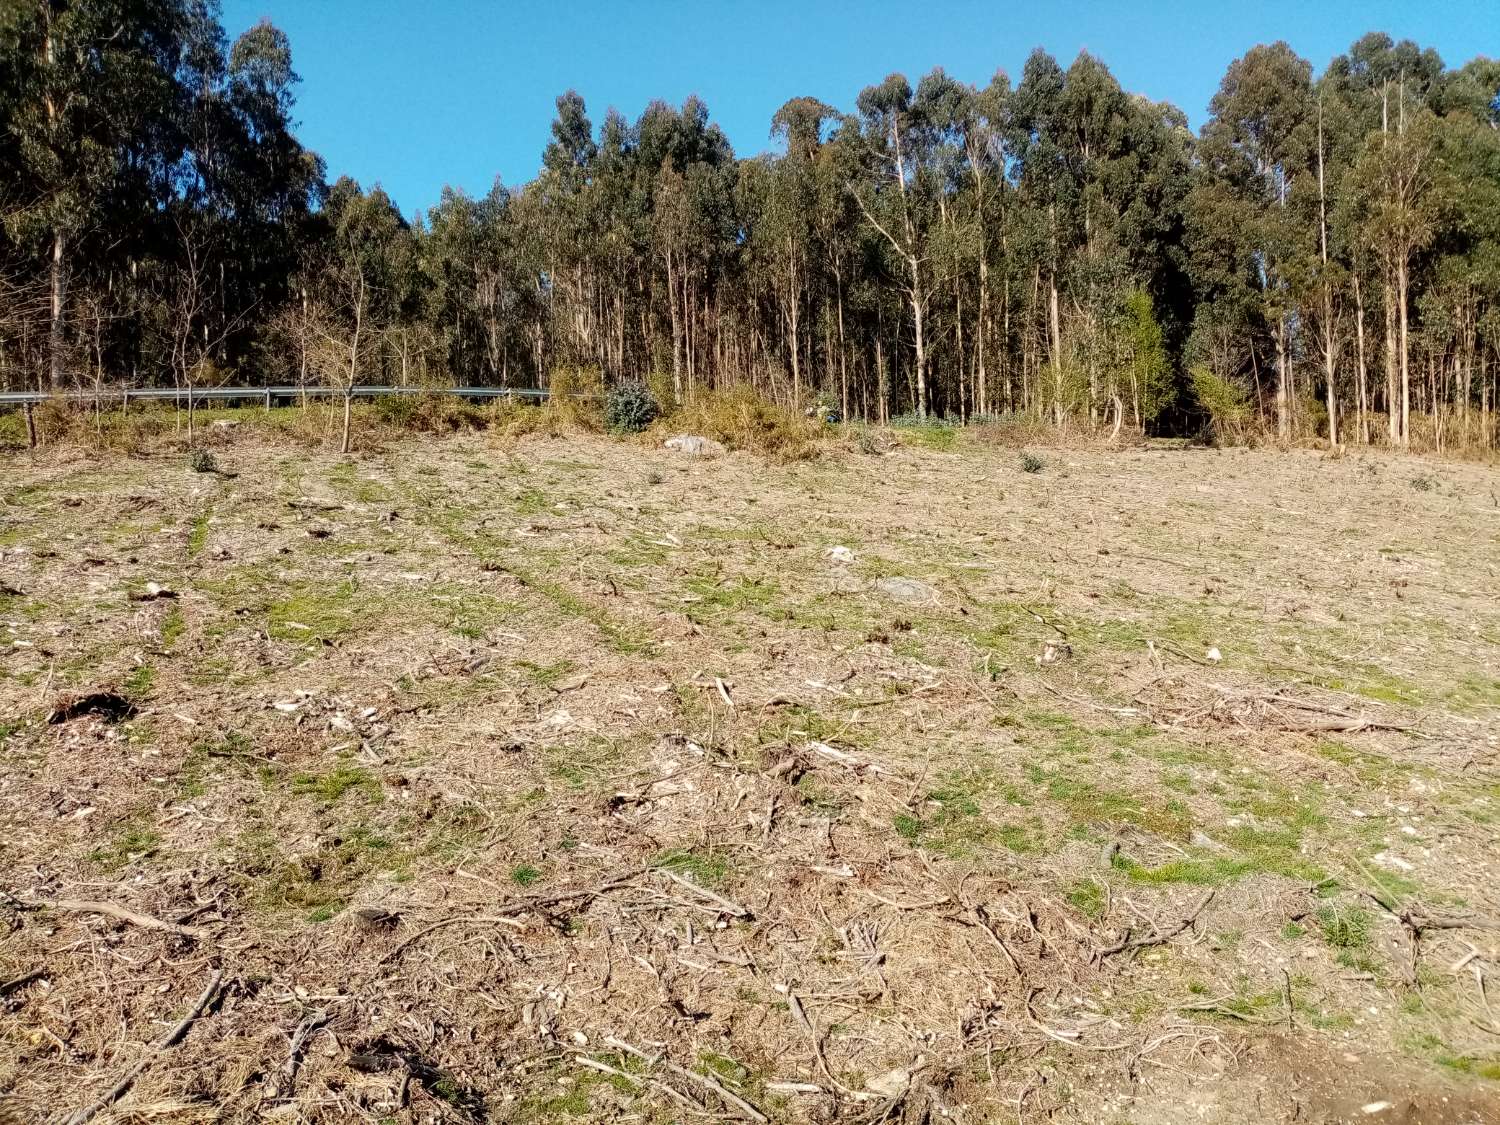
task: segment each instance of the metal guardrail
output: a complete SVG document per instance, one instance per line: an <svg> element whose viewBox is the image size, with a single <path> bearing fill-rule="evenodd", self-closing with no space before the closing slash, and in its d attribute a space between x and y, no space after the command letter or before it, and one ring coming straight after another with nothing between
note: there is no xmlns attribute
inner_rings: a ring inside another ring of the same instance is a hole
<svg viewBox="0 0 1500 1125"><path fill-rule="evenodd" d="M267 387L142 388L103 388L96 392L87 390L54 392L34 391L0 392L0 407L34 405L51 400L92 403L118 403L127 407L133 401L169 401L181 406L213 401L237 401L258 400L268 407L283 400L320 397L343 398L345 388L321 386L271 386ZM534 388L511 388L483 386L434 388L384 385L355 385L349 392L353 398L371 398L395 395L439 395L478 399L517 398L540 400L550 397L550 391Z"/></svg>

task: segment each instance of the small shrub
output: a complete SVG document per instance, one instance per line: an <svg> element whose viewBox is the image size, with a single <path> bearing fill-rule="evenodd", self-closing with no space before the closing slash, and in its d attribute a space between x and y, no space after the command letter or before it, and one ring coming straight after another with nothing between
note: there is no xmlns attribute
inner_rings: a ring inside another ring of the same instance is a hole
<svg viewBox="0 0 1500 1125"><path fill-rule="evenodd" d="M211 451L201 447L196 447L189 451L188 460L189 467L193 472L204 473L214 473L218 472L218 466L215 458Z"/></svg>
<svg viewBox="0 0 1500 1125"><path fill-rule="evenodd" d="M1422 492L1432 491L1436 487L1437 481L1433 476L1424 474L1413 478L1410 485L1416 490Z"/></svg>
<svg viewBox="0 0 1500 1125"><path fill-rule="evenodd" d="M551 416L551 426L556 430L582 429L588 431L598 431L604 425L603 410L605 391L602 374L597 367L560 367L551 371L548 378L549 396L544 410Z"/></svg>
<svg viewBox="0 0 1500 1125"><path fill-rule="evenodd" d="M1024 473L1035 474L1041 472L1045 466L1045 461L1040 457L1028 451L1022 451L1019 460L1019 466Z"/></svg>
<svg viewBox="0 0 1500 1125"><path fill-rule="evenodd" d="M661 415L660 403L648 386L638 381L627 381L610 388L605 398L605 424L612 431L619 433L640 433Z"/></svg>
<svg viewBox="0 0 1500 1125"><path fill-rule="evenodd" d="M1250 397L1248 391L1239 385L1214 373L1204 366L1191 368L1190 374L1193 390L1199 405L1208 416L1210 434L1217 441L1237 443L1245 440L1251 417Z"/></svg>
<svg viewBox="0 0 1500 1125"><path fill-rule="evenodd" d="M818 457L824 428L818 423L764 399L748 386L738 385L724 390L696 393L670 419L671 433L702 435L720 442L730 449L751 451L781 463Z"/></svg>

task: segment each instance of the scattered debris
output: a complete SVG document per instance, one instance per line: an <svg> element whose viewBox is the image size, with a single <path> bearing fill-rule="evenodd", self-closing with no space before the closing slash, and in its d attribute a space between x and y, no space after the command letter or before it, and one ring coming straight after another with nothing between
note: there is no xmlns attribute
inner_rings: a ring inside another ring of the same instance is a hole
<svg viewBox="0 0 1500 1125"><path fill-rule="evenodd" d="M1049 642L1045 643L1041 652L1034 659L1037 664L1044 667L1050 666L1072 658L1073 652L1071 645L1066 642Z"/></svg>
<svg viewBox="0 0 1500 1125"><path fill-rule="evenodd" d="M130 594L131 600L143 602L161 599L174 599L178 597L177 593L169 588L155 581L148 581L145 585L144 592Z"/></svg>
<svg viewBox="0 0 1500 1125"><path fill-rule="evenodd" d="M116 723L133 717L137 712L136 706L129 698L113 690L95 690L81 694L59 696L53 703L46 720L48 724L58 725L86 715L96 716L107 722Z"/></svg>

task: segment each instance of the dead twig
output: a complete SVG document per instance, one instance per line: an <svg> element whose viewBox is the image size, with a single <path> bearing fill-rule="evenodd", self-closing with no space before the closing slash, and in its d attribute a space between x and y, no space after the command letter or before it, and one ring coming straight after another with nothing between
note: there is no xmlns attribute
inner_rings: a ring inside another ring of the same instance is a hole
<svg viewBox="0 0 1500 1125"><path fill-rule="evenodd" d="M1191 927L1214 896L1216 890L1210 889L1199 900L1189 913L1167 930L1155 929L1151 934L1132 938L1130 928L1126 929L1124 935L1113 945L1096 951L1092 958L1093 964L1101 964L1106 957L1134 950L1164 944Z"/></svg>
<svg viewBox="0 0 1500 1125"><path fill-rule="evenodd" d="M211 936L210 931L202 927L190 926L171 922L137 912L106 902L87 900L58 899L22 901L23 906L30 908L42 908L75 913L92 913L105 915L138 927L174 933L180 936L202 939Z"/></svg>
<svg viewBox="0 0 1500 1125"><path fill-rule="evenodd" d="M139 1060L125 1071L106 1093L87 1106L76 1111L67 1118L66 1125L82 1125L110 1106L127 1092L137 1078L155 1058L175 1045L186 1033L191 1025L211 1003L218 991L223 978L222 970L215 969L207 984L183 1019L165 1035Z"/></svg>
<svg viewBox="0 0 1500 1125"><path fill-rule="evenodd" d="M463 923L508 925L514 927L519 925L511 915L537 910L564 902L580 900L590 901L594 898L625 885L652 869L648 866L633 869L614 878L593 886L563 890L543 895L531 896L500 905L497 912L489 915L458 915L438 920L404 939L376 963L382 965L394 959L423 937L445 926Z"/></svg>
<svg viewBox="0 0 1500 1125"><path fill-rule="evenodd" d="M6 982L0 983L0 998L7 996L44 976L44 970L36 969Z"/></svg>
<svg viewBox="0 0 1500 1125"><path fill-rule="evenodd" d="M752 1104L726 1088L714 1078L688 1070L660 1054L652 1055L616 1037L610 1036L604 1039L605 1044L627 1053L653 1066L659 1065L679 1077L700 1084L713 1092L727 1105L739 1110L742 1115L763 1125L768 1125L769 1118ZM663 1084L662 1089L669 1089Z"/></svg>
<svg viewBox="0 0 1500 1125"><path fill-rule="evenodd" d="M291 1036L287 1060L283 1066L283 1075L284 1081L283 1092L284 1096L291 1096L300 1062L301 1054L308 1039L328 1021L327 1012L317 1010L308 1014L301 1022Z"/></svg>

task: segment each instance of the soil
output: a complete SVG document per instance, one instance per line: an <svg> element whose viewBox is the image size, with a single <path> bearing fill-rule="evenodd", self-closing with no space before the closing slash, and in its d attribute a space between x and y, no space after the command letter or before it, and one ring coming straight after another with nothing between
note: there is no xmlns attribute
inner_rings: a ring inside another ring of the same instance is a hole
<svg viewBox="0 0 1500 1125"><path fill-rule="evenodd" d="M708 460L588 435L503 445L478 435L403 440L349 457L291 448L242 427L213 435L218 473L191 472L185 455L12 457L0 476L0 1118L184 1121L553 1121L1500 1122L1500 598L1500 477L1493 469L1412 458L1186 449L1050 450L1023 471L1013 450L918 440L781 467L741 452Z"/></svg>

